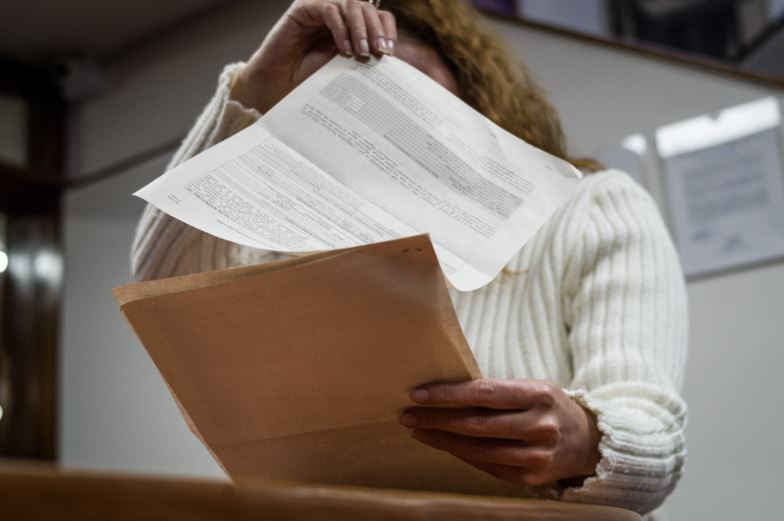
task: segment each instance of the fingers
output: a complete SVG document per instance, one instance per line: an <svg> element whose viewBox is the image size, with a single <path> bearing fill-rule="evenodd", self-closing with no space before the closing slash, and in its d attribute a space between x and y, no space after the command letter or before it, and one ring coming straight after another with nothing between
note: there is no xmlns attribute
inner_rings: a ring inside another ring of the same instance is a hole
<svg viewBox="0 0 784 521"><path fill-rule="evenodd" d="M552 451L538 448L530 448L520 444L504 440L474 438L445 432L416 429L412 433L412 437L432 447L449 453L473 465L496 465L517 468L517 477L532 473L544 473L549 469L553 461Z"/></svg>
<svg viewBox="0 0 784 521"><path fill-rule="evenodd" d="M355 55L365 57L370 57L370 49L367 30L362 2L355 0L347 0L343 5L343 11L348 27Z"/></svg>
<svg viewBox="0 0 784 521"><path fill-rule="evenodd" d="M393 54L396 43L398 38L396 22L394 15L390 11L379 10L378 15L380 19L387 42L387 49L389 54Z"/></svg>
<svg viewBox="0 0 784 521"><path fill-rule="evenodd" d="M332 3L328 3L324 5L322 14L324 22L332 34L336 46L340 53L350 57L353 53L353 49L347 25L344 20L339 5Z"/></svg>
<svg viewBox="0 0 784 521"><path fill-rule="evenodd" d="M331 32L335 45L341 53L347 56L354 55L367 58L373 53L378 54L392 54L397 36L397 31L394 16L387 11L381 11L368 2L359 0L332 0L321 5L321 15L324 23Z"/></svg>
<svg viewBox="0 0 784 521"><path fill-rule="evenodd" d="M381 20L379 10L374 6L367 2L362 2L363 12L369 40L373 50L377 54L386 54L388 51L388 47L385 30Z"/></svg>
<svg viewBox="0 0 784 521"><path fill-rule="evenodd" d="M540 447L551 448L557 447L563 439L563 429L556 415L546 411L536 410L514 411L470 408L466 409L426 407L407 408L398 420L404 427L443 431L474 437L513 440L526 443L529 447L535 445Z"/></svg>
<svg viewBox="0 0 784 521"><path fill-rule="evenodd" d="M412 408L406 410L400 418L400 423L407 427L430 430L440 430L468 436L516 440L524 439L526 432L526 425L530 423L529 414L522 412L499 412L492 410L463 409L421 408Z"/></svg>
<svg viewBox="0 0 784 521"><path fill-rule="evenodd" d="M465 382L446 384L434 384L421 387L411 392L411 398L414 402L425 405L452 405L482 407L497 409L526 409L538 406L549 406L554 402L556 389L553 384L545 381L529 380L504 380L479 379Z"/></svg>

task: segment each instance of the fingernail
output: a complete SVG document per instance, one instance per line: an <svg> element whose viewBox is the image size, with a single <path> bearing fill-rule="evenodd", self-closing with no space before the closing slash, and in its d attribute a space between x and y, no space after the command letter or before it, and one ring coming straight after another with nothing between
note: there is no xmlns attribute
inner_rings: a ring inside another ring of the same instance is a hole
<svg viewBox="0 0 784 521"><path fill-rule="evenodd" d="M344 52L347 56L351 56L353 53L351 42L349 39L346 39L343 46L344 48Z"/></svg>
<svg viewBox="0 0 784 521"><path fill-rule="evenodd" d="M387 40L387 46L388 54L390 54L390 55L394 53L394 50L395 44L393 40Z"/></svg>
<svg viewBox="0 0 784 521"><path fill-rule="evenodd" d="M418 419L413 413L405 412L400 416L399 421L401 424L407 427L414 427L418 424Z"/></svg>
<svg viewBox="0 0 784 521"><path fill-rule="evenodd" d="M422 389L415 389L411 394L411 399L416 402L422 403L427 401L429 398L429 391Z"/></svg>
<svg viewBox="0 0 784 521"><path fill-rule="evenodd" d="M368 56L370 55L370 51L369 46L367 39L364 39L364 38L360 40L360 55L363 56Z"/></svg>
<svg viewBox="0 0 784 521"><path fill-rule="evenodd" d="M382 37L378 37L376 40L376 47L380 53L386 53L388 52L386 40Z"/></svg>

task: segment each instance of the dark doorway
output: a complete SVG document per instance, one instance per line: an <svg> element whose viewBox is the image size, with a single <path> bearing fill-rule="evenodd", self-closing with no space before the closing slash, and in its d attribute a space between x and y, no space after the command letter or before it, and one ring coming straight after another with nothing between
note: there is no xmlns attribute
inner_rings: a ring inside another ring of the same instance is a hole
<svg viewBox="0 0 784 521"><path fill-rule="evenodd" d="M56 456L56 363L59 305L62 288L62 255L60 239L60 190L63 168L64 106L55 87L51 85L45 73L0 61L0 115L4 124L0 136L0 281L0 457L45 460L54 460Z"/></svg>

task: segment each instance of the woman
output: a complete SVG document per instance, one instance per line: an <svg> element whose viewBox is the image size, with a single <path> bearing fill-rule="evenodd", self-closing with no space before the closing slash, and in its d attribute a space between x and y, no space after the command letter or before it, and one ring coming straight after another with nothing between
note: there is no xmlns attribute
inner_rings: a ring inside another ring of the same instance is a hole
<svg viewBox="0 0 784 521"><path fill-rule="evenodd" d="M538 488L564 500L615 505L646 513L653 511L673 489L683 469L685 405L679 394L686 350L686 303L683 279L673 247L652 199L622 173L609 171L587 174L577 195L561 208L511 262L503 274L486 287L470 293L450 292L465 334L486 379L466 383L426 386L411 393L414 406L399 418L417 440L449 453L505 481ZM251 124L296 86L338 53L364 60L372 54L393 54L415 66L507 130L554 155L567 158L558 117L523 68L513 62L497 39L477 24L478 14L458 0L385 0L383 10L360 0L296 0L246 64L229 65L221 76L218 90L169 166L173 166ZM232 244L197 231L148 206L139 225L133 251L133 267L137 279L148 279L272 260L282 255ZM588 171L594 166L589 160L572 161Z"/></svg>

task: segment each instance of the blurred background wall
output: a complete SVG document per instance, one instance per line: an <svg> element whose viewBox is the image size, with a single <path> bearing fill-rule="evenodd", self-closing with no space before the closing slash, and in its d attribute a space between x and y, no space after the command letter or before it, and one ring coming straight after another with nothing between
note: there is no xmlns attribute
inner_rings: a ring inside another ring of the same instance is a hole
<svg viewBox="0 0 784 521"><path fill-rule="evenodd" d="M142 203L129 194L162 173L175 142L181 139L211 95L223 64L247 58L286 6L285 0L232 4L110 56L105 63L104 91L70 107L67 175L74 180L156 148L160 152L108 179L69 191L64 200L65 290L61 321L58 453L63 466L220 477L224 474L188 430L166 388L143 349L123 321L111 294L111 287L130 281L129 248ZM691 411L688 429L689 455L685 478L668 504L671 519L779 519L777 488L784 463L779 441L784 437L784 423L778 398L778 373L784 365L780 323L784 300L784 265L776 264L689 283L692 336L685 392ZM535 73L561 114L574 153L590 155L632 133L652 134L658 126L770 95L782 98L784 91L717 73L500 21L492 22ZM653 195L662 202L659 179L655 174L651 180Z"/></svg>

